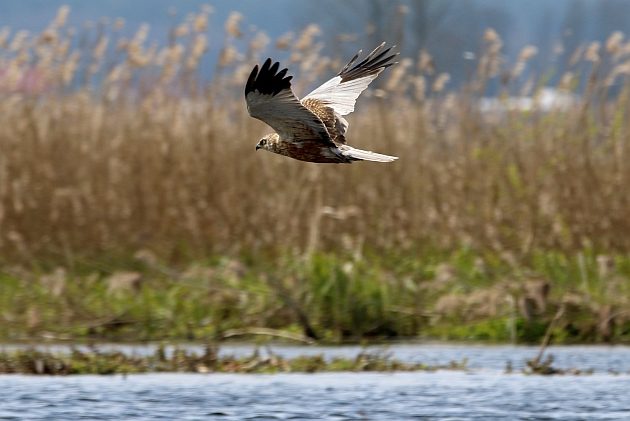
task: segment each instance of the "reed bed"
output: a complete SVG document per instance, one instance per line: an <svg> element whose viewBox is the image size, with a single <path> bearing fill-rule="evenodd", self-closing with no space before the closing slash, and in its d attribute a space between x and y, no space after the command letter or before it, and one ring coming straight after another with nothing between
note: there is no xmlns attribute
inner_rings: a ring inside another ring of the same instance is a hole
<svg viewBox="0 0 630 421"><path fill-rule="evenodd" d="M449 74L435 65L428 51L405 57L359 100L357 111L350 117L349 144L402 157L392 165L363 164L321 166L254 151L254 145L270 128L248 116L242 94L244 82L253 65L268 55L281 58L296 76L298 96L338 72L347 57L322 55L321 33L315 24L277 39L243 29L245 17L234 12L225 24L224 40L207 39L208 8L176 25L164 46L148 41L150 28L142 25L132 37L122 36L122 19L77 32L66 27L67 7L40 33L0 29L0 252L6 292L30 278L48 276L57 266L81 279L91 276L84 269L88 261L99 280L117 271L145 265L174 280L196 261L213 268L221 255L255 271L244 271L263 283L238 281L275 291L274 298L250 309L280 308L292 314L285 326L304 322L296 308L309 308L318 315L313 318L340 337L366 334L365 314L374 311L373 324L398 310L407 320L391 330L396 334L416 334L424 322L412 300L394 292L402 284L421 292L423 281L434 279L439 258L448 266L462 254L501 269L484 278L490 284L508 273L523 280L530 269L545 274L573 265L577 277L565 282L562 272L549 275L561 285L585 285L581 293L593 293L585 273L595 271L597 255L616 263L614 273L596 277L627 276L627 254L630 249L629 83L630 43L616 32L603 44L593 43L576 51L561 74L532 75L526 66L537 48L526 45L514 64L504 60L500 35L488 29L469 82L449 90ZM364 308L329 295L331 275L319 276L318 267L331 268L335 280L353 267L365 267L355 286L344 281L335 285L369 297ZM207 53L219 57L210 78L200 72L200 64ZM286 297L302 281L320 293ZM248 293L228 290L226 303L235 303ZM389 258L392 263L368 269L375 256ZM549 82L560 102L544 103ZM100 313L95 302L69 305ZM277 326L269 312L257 320Z"/></svg>
<svg viewBox="0 0 630 421"><path fill-rule="evenodd" d="M203 255L284 251L363 249L412 251L424 244L450 249L465 245L520 257L537 248L572 251L587 247L624 252L630 250L630 199L626 188L630 180L625 72L628 44L613 37L605 49L593 44L574 65L578 73L567 72L561 79L560 93L587 83L586 90L565 106L549 110L509 110L509 97L540 81L533 76L523 83L518 76L535 50L526 48L515 65L501 62L501 38L489 29L474 80L460 90L446 90L447 74L435 74L427 52L401 59L401 63L386 74L381 88L363 98L351 119L350 140L356 145L402 156L394 165L317 166L254 152L253 145L269 128L247 116L241 89L249 70L264 54L277 55L299 76L298 93L338 71L341 58L320 56L316 27L310 26L289 41L278 40L279 54L266 47L265 34L244 35L238 26L242 16L235 14L226 24L226 35L212 79L203 78L196 69L202 55L217 52L206 47L207 10L175 27L169 45L157 46L146 41L149 29L143 25L130 40L118 34L122 21L77 35L64 27L66 8L41 34L5 30L0 38L0 151L0 248L5 256L33 259L60 252L66 257L112 251L134 252L146 248L168 258L178 253ZM489 84L499 84L499 111L481 112L478 101ZM607 74L602 74L603 61L619 61ZM608 94L613 75L617 94ZM244 52L235 47L249 42Z"/></svg>

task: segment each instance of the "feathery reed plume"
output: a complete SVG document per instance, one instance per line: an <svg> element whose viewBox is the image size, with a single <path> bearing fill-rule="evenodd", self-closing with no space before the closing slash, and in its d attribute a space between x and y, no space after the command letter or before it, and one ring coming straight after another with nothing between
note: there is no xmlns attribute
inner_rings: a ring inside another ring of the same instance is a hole
<svg viewBox="0 0 630 421"><path fill-rule="evenodd" d="M290 48L292 40L293 40L293 34L292 32L288 32L278 38L277 37L276 44L275 43L276 48L282 50L286 50Z"/></svg>
<svg viewBox="0 0 630 421"><path fill-rule="evenodd" d="M623 41L624 37L623 33L619 31L614 31L608 38L605 44L606 50L610 55L615 55L622 50Z"/></svg>
<svg viewBox="0 0 630 421"><path fill-rule="evenodd" d="M230 36L234 38L240 38L243 34L240 29L240 25L244 18L242 14L238 12L231 12L225 24L225 32Z"/></svg>
<svg viewBox="0 0 630 421"><path fill-rule="evenodd" d="M584 56L586 60L595 63L600 61L600 46L601 46L599 42L595 41L595 42L590 43L586 51Z"/></svg>
<svg viewBox="0 0 630 421"><path fill-rule="evenodd" d="M517 61L512 71L512 77L517 78L521 75L525 67L526 63L534 57L538 53L538 49L535 46L529 45L522 49L518 56Z"/></svg>
<svg viewBox="0 0 630 421"><path fill-rule="evenodd" d="M445 88L446 85L450 79L450 75L447 73L442 73L438 75L433 84L432 90L435 92L442 92Z"/></svg>
<svg viewBox="0 0 630 421"><path fill-rule="evenodd" d="M309 50L313 46L315 37L321 34L321 30L319 26L315 24L308 24L299 36L296 41L294 47L296 50L301 51Z"/></svg>

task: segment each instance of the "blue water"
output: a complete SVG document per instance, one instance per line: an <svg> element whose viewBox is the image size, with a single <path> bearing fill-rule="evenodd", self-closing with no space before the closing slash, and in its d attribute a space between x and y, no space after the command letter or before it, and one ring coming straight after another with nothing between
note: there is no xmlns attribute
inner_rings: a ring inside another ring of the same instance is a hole
<svg viewBox="0 0 630 421"><path fill-rule="evenodd" d="M505 362L510 359L515 367L536 354L536 348L435 345L397 345L390 348L390 352L400 359L441 363L468 357L470 372L363 373L287 374L265 375L235 374L153 374L121 376L79 376L57 377L10 375L0 377L0 419L66 420L83 419L108 420L203 420L207 419L228 420L320 419L341 420L402 420L411 419L446 420L630 420L630 347L559 347L551 349L558 367L594 368L595 374L585 376L530 376L504 373ZM313 347L272 347L272 352L289 356L314 352L327 355L356 355L356 347L311 348ZM227 354L251 353L251 344L225 348ZM151 352L150 347L125 347L126 352ZM621 374L609 373L613 369Z"/></svg>

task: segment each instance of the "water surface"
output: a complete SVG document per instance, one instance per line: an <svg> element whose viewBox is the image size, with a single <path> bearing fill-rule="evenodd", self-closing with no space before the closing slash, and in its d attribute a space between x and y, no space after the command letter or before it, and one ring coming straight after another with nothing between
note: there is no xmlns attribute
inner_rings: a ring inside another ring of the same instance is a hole
<svg viewBox="0 0 630 421"><path fill-rule="evenodd" d="M536 354L538 348L503 346L419 345L395 345L388 351L401 360L444 364L452 360L469 359L470 372L364 373L286 374L264 375L236 374L152 374L121 376L79 376L57 377L12 375L0 376L0 419L40 419L69 420L73 419L132 420L168 419L193 420L211 419L224 420L324 419L339 420L369 419L380 420L424 419L431 420L630 420L630 347L551 347L558 367L594 368L596 374L584 376L530 376L504 373L505 362L510 360L515 367ZM286 356L323 352L328 358L336 355L355 356L361 347L304 347L274 346L271 351ZM222 352L233 354L251 353L252 345L237 345L224 348ZM129 352L152 352L152 347L124 348ZM625 374L609 374L611 369Z"/></svg>

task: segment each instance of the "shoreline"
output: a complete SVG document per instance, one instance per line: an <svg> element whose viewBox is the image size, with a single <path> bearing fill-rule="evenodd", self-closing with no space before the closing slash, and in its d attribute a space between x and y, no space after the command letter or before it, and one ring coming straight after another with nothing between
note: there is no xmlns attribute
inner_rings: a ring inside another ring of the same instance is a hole
<svg viewBox="0 0 630 421"><path fill-rule="evenodd" d="M592 352L614 352L623 359L626 353L630 354L630 346L551 346L545 349L544 356L534 357L539 348L533 346L436 343L400 343L388 346L378 345L314 346L267 343L238 342L226 344L178 343L129 344L111 343L91 344L0 344L0 374L67 375L84 374L183 373L245 373L254 374L356 372L404 372L415 371L428 372L451 370L473 373L489 369L506 374L553 375L630 374L630 368L620 367L597 368L587 367L584 361L577 363L566 359L568 354L578 355L586 347ZM479 362L479 358L488 352L496 354L490 365L487 361ZM554 362L555 354L560 356L559 362Z"/></svg>

